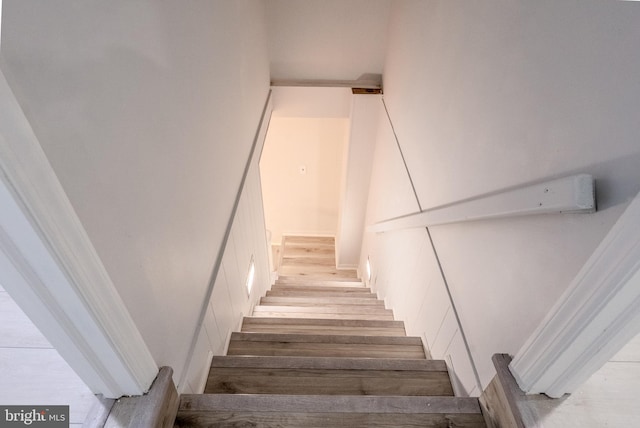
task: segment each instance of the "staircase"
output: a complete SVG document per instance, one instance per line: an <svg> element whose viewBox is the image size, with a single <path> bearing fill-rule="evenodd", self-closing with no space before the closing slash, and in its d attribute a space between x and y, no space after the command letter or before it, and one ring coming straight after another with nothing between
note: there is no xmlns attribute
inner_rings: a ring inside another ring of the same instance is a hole
<svg viewBox="0 0 640 428"><path fill-rule="evenodd" d="M444 361L427 359L420 337L406 337L403 323L393 319L393 314L357 277L355 271L335 269L334 238L304 237L286 237L283 243L279 268L279 279L255 308L252 316L244 318L241 331L233 333L226 356L214 357L204 394L182 395L175 427L457 427L486 427L477 399L454 397L451 382Z"/></svg>

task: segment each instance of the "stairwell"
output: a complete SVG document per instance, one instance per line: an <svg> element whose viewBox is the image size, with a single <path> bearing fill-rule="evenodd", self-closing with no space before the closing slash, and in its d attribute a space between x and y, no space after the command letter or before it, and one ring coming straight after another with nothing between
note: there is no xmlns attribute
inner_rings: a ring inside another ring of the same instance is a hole
<svg viewBox="0 0 640 428"><path fill-rule="evenodd" d="M393 313L358 279L355 271L335 269L334 238L308 237L286 237L281 252L279 278L254 309L252 316L244 318L241 331L232 334L227 356L214 356L204 394L182 394L175 427L422 427L486 427L477 398L454 397L445 361L427 359L421 338L406 336L403 322L393 320Z"/></svg>

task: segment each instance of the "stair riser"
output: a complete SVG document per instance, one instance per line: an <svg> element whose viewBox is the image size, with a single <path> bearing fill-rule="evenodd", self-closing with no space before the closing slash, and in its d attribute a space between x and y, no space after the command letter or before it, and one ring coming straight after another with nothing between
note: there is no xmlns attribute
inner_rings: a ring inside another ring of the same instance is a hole
<svg viewBox="0 0 640 428"><path fill-rule="evenodd" d="M393 312L382 307L375 307L359 305L326 305L304 306L287 306L269 305L265 306L259 305L254 308L253 315L256 316L260 316L264 312L302 313L309 314L345 314L354 315L361 314L383 316L390 316L393 320Z"/></svg>
<svg viewBox="0 0 640 428"><path fill-rule="evenodd" d="M243 322L242 329L243 332L255 332L289 334L360 335L387 336L406 336L403 323L395 321L365 320L332 320L312 318L307 319L285 318L263 318L245 317Z"/></svg>
<svg viewBox="0 0 640 428"><path fill-rule="evenodd" d="M447 372L386 371L380 370L336 370L284 369L226 368L213 368L209 376L205 393L281 394L357 395L453 396L453 392Z"/></svg>
<svg viewBox="0 0 640 428"><path fill-rule="evenodd" d="M326 257L335 258L335 249L331 246L320 246L313 248L306 248L302 246L286 246L286 252L288 257L306 257L310 256L317 257Z"/></svg>
<svg viewBox="0 0 640 428"><path fill-rule="evenodd" d="M315 334L338 335L354 335L393 336L405 336L404 329L391 329L356 327L343 327L311 326L283 326L261 325L242 326L242 332L270 333L285 334Z"/></svg>
<svg viewBox="0 0 640 428"><path fill-rule="evenodd" d="M306 246L314 244L327 245L334 249L335 242L335 238L328 236L307 236L285 235L283 238L284 245L287 246L303 245Z"/></svg>
<svg viewBox="0 0 640 428"><path fill-rule="evenodd" d="M355 314L332 314L297 312L261 312L255 314L264 317L287 318L287 317L294 318L304 318L311 319L320 318L344 320L385 320L392 321L394 316L390 315Z"/></svg>
<svg viewBox="0 0 640 428"><path fill-rule="evenodd" d="M264 297L260 299L260 305L279 306L314 306L323 305L328 306L347 305L351 306L352 305L372 307L379 307L384 309L384 302L376 299L350 297L346 298L337 297L333 298L313 297Z"/></svg>
<svg viewBox="0 0 640 428"><path fill-rule="evenodd" d="M444 360L420 360L370 359L328 358L271 357L213 356L211 364L212 369L278 369L309 370L314 371L318 370L347 371L378 371L398 373L410 372L423 373L447 373L447 366Z"/></svg>
<svg viewBox="0 0 640 428"><path fill-rule="evenodd" d="M471 428L487 427L481 415L454 414L386 414L356 413L303 413L220 411L213 412L181 411L174 428L205 427L235 428L240 427L289 428L328 428L375 428L379 427L412 428L420 427L435 428L454 428L458 427Z"/></svg>
<svg viewBox="0 0 640 428"><path fill-rule="evenodd" d="M349 280L353 280L357 279L357 273L346 272L334 269L335 268L317 266L313 271L308 270L305 266L293 266L281 265L279 268L279 272L291 276L297 276L302 279L323 280L339 280L344 279Z"/></svg>
<svg viewBox="0 0 640 428"><path fill-rule="evenodd" d="M336 266L335 258L333 256L329 257L322 257L311 255L298 255L294 256L289 256L283 257L282 261L282 265L294 266L295 265L304 265L325 266L335 268Z"/></svg>
<svg viewBox="0 0 640 428"><path fill-rule="evenodd" d="M422 346L384 345L352 344L306 343L258 342L247 342L241 341L237 342L232 340L229 346L227 355L285 356L310 357L340 357L363 358L387 358L410 359L424 359L425 355Z"/></svg>
<svg viewBox="0 0 640 428"><path fill-rule="evenodd" d="M328 298L332 297L345 298L367 299L376 300L377 296L373 293L365 292L337 291L325 291L303 290L288 290L274 289L266 292L266 297L298 297L300 298L305 297Z"/></svg>
<svg viewBox="0 0 640 428"><path fill-rule="evenodd" d="M176 422L176 427L201 426L232 427L249 426L272 427L415 427L434 427L441 428L458 427L477 428L485 426L477 399L452 397L403 397L375 396L351 396L241 395L213 394L211 395L184 395L181 400L179 416Z"/></svg>
<svg viewBox="0 0 640 428"><path fill-rule="evenodd" d="M338 281L323 280L301 279L290 278L282 279L277 279L274 285L278 286L301 287L309 287L311 288L316 287L353 288L365 288L365 284L363 282L343 279Z"/></svg>
<svg viewBox="0 0 640 428"><path fill-rule="evenodd" d="M299 293L310 292L319 294L319 297L326 293L342 293L347 297L370 298L367 296L371 295L375 299L377 299L376 294L371 292L370 288L360 287L345 287L323 286L301 286L279 285L277 284L272 287L270 291L277 292Z"/></svg>

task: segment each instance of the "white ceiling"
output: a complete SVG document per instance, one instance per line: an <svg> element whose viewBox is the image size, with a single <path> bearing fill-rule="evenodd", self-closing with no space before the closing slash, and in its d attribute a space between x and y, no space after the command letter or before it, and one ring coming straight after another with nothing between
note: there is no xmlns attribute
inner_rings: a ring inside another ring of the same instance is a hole
<svg viewBox="0 0 640 428"><path fill-rule="evenodd" d="M386 42L387 27L391 0L267 0L265 4L268 36L268 45L271 75L271 79L325 79L354 80L366 73L382 74Z"/></svg>

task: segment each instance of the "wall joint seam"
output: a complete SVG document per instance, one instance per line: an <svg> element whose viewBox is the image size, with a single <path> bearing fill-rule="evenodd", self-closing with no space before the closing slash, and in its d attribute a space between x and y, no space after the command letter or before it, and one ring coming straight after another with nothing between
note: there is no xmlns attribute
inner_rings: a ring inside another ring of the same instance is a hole
<svg viewBox="0 0 640 428"><path fill-rule="evenodd" d="M459 330L465 346L478 388L482 391L482 386L475 362L471 353L469 344L460 319L442 264L430 232L429 227L424 227L428 236L445 288L458 325ZM415 185L408 166L396 131L388 109L383 96L382 101L387 118L393 132L394 138L402 159L406 173L410 181L414 196L418 205L419 211L423 210L417 193Z"/></svg>
<svg viewBox="0 0 640 428"><path fill-rule="evenodd" d="M260 135L264 125L266 117L271 103L272 90L269 89L256 130L250 151L244 168L243 173L221 244L218 250L217 255L212 272L198 320L181 375L178 385L180 387L186 382L188 374L188 370L194 355L198 340L199 334L203 326L209 304L217 277L221 267L224 253L231 234L231 231L251 165L256 157L256 151ZM262 147L260 147L258 153L258 159L262 152Z"/></svg>

